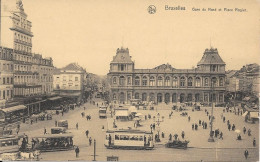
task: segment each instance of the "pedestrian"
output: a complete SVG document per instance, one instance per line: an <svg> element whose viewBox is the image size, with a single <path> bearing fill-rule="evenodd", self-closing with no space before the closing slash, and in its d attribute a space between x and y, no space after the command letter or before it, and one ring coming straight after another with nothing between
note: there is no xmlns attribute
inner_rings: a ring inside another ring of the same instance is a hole
<svg viewBox="0 0 260 162"><path fill-rule="evenodd" d="M188 118L188 122L190 122L190 115Z"/></svg>
<svg viewBox="0 0 260 162"><path fill-rule="evenodd" d="M152 134L153 125L151 123L150 127L151 131Z"/></svg>
<svg viewBox="0 0 260 162"><path fill-rule="evenodd" d="M230 131L231 127L230 123L228 126L228 130Z"/></svg>
<svg viewBox="0 0 260 162"><path fill-rule="evenodd" d="M207 110L207 112L207 117L209 114Z"/></svg>
<svg viewBox="0 0 260 162"><path fill-rule="evenodd" d="M247 148L244 153L245 158L247 159L249 154Z"/></svg>
<svg viewBox="0 0 260 162"><path fill-rule="evenodd" d="M207 122L205 122L205 129L207 129Z"/></svg>
<svg viewBox="0 0 260 162"><path fill-rule="evenodd" d="M175 134L174 137L176 141L178 138L178 134Z"/></svg>
<svg viewBox="0 0 260 162"><path fill-rule="evenodd" d="M246 132L246 128L244 126L243 131L244 135Z"/></svg>
<svg viewBox="0 0 260 162"><path fill-rule="evenodd" d="M153 130L155 130L155 123L153 123Z"/></svg>
<svg viewBox="0 0 260 162"><path fill-rule="evenodd" d="M78 131L78 123L76 123L76 128Z"/></svg>
<svg viewBox="0 0 260 162"><path fill-rule="evenodd" d="M254 137L253 142L253 147L256 147L256 139Z"/></svg>
<svg viewBox="0 0 260 162"><path fill-rule="evenodd" d="M35 120L37 124L37 122L38 118L36 116Z"/></svg>
<svg viewBox="0 0 260 162"><path fill-rule="evenodd" d="M236 130L235 129L235 125L233 123L232 127L232 131Z"/></svg>
<svg viewBox="0 0 260 162"><path fill-rule="evenodd" d="M57 127L57 120L55 120L55 127Z"/></svg>
<svg viewBox="0 0 260 162"><path fill-rule="evenodd" d="M248 136L251 136L251 129L248 129Z"/></svg>
<svg viewBox="0 0 260 162"><path fill-rule="evenodd" d="M31 126L33 123L33 119L29 120L31 121Z"/></svg>
<svg viewBox="0 0 260 162"><path fill-rule="evenodd" d="M89 131L87 129L85 133L87 137L88 138Z"/></svg>
<svg viewBox="0 0 260 162"><path fill-rule="evenodd" d="M210 121L211 117L209 114L209 119Z"/></svg>
<svg viewBox="0 0 260 162"><path fill-rule="evenodd" d="M227 125L231 124L230 123L229 119L228 121L227 119Z"/></svg>
<svg viewBox="0 0 260 162"><path fill-rule="evenodd" d="M205 124L203 120L202 124L203 130L205 128Z"/></svg>
<svg viewBox="0 0 260 162"><path fill-rule="evenodd" d="M222 139L223 141L223 132L221 132L220 135L219 139Z"/></svg>
<svg viewBox="0 0 260 162"><path fill-rule="evenodd" d="M77 159L79 157L79 153L80 151L78 147L78 145L75 150L76 156Z"/></svg>
<svg viewBox="0 0 260 162"><path fill-rule="evenodd" d="M223 118L223 122L225 123L225 115Z"/></svg>
<svg viewBox="0 0 260 162"><path fill-rule="evenodd" d="M182 131L182 135L181 133L182 139L184 139L185 135L184 131Z"/></svg>
<svg viewBox="0 0 260 162"><path fill-rule="evenodd" d="M195 130L198 130L198 124L195 124Z"/></svg>
<svg viewBox="0 0 260 162"><path fill-rule="evenodd" d="M192 124L192 130L194 130L194 124Z"/></svg>
<svg viewBox="0 0 260 162"><path fill-rule="evenodd" d="M169 141L172 141L172 134L170 134L169 137Z"/></svg>
<svg viewBox="0 0 260 162"><path fill-rule="evenodd" d="M91 136L90 138L89 136L89 146L91 146L92 140Z"/></svg>
<svg viewBox="0 0 260 162"><path fill-rule="evenodd" d="M164 133L163 131L161 136L162 136L163 139L164 137Z"/></svg>
<svg viewBox="0 0 260 162"><path fill-rule="evenodd" d="M44 128L44 134L47 134L47 131L45 127Z"/></svg>

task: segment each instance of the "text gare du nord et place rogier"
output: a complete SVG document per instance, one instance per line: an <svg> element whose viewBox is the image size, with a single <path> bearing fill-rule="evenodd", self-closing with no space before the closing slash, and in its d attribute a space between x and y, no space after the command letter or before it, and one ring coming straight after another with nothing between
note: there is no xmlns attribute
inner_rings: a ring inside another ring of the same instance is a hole
<svg viewBox="0 0 260 162"><path fill-rule="evenodd" d="M194 7L193 6L192 11L220 11L231 12L235 11L236 12L247 12L247 9L241 8L233 8L235 9L227 8L222 8L224 9L220 8L201 8L203 9Z"/></svg>

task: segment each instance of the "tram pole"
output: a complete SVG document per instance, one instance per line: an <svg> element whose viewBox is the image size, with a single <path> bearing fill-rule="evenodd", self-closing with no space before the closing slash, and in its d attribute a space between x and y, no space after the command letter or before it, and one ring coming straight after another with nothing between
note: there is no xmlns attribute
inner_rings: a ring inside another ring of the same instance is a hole
<svg viewBox="0 0 260 162"><path fill-rule="evenodd" d="M94 138L94 160L92 161L96 161L96 140Z"/></svg>

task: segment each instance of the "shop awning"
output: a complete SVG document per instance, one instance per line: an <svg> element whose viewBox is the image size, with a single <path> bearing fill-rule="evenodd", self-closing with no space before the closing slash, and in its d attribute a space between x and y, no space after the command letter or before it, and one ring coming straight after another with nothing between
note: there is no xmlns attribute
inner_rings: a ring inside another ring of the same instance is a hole
<svg viewBox="0 0 260 162"><path fill-rule="evenodd" d="M259 118L259 113L257 112L250 112L250 118Z"/></svg>
<svg viewBox="0 0 260 162"><path fill-rule="evenodd" d="M52 101L57 100L63 98L59 96L57 96L55 97L50 98L48 99Z"/></svg>
<svg viewBox="0 0 260 162"><path fill-rule="evenodd" d="M16 106L15 106L7 108L2 109L3 112L7 113L16 111L24 109L26 109L26 106L22 105L18 105Z"/></svg>
<svg viewBox="0 0 260 162"><path fill-rule="evenodd" d="M244 117L248 114L248 111L247 111L241 116Z"/></svg>
<svg viewBox="0 0 260 162"><path fill-rule="evenodd" d="M126 111L116 111L115 116L128 116L128 112Z"/></svg>

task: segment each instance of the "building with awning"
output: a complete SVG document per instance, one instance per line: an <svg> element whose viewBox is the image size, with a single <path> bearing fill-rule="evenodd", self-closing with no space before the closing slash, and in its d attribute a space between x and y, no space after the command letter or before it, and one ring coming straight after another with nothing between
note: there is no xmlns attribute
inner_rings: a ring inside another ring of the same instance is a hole
<svg viewBox="0 0 260 162"><path fill-rule="evenodd" d="M63 98L59 96L54 96L56 97L52 97L47 100L49 100L53 101L58 100Z"/></svg>
<svg viewBox="0 0 260 162"><path fill-rule="evenodd" d="M24 115L25 114L27 113L27 107L24 105L17 105L10 107L1 109L0 112L0 121L5 122L11 123L14 122L19 121Z"/></svg>
<svg viewBox="0 0 260 162"><path fill-rule="evenodd" d="M129 119L129 114L127 110L117 110L115 113L115 115L116 119L127 120Z"/></svg>

